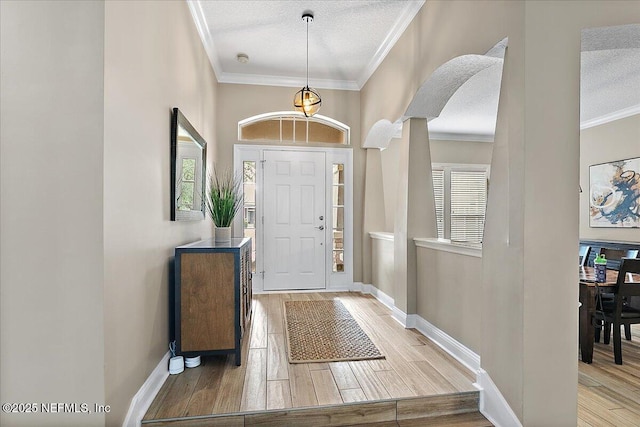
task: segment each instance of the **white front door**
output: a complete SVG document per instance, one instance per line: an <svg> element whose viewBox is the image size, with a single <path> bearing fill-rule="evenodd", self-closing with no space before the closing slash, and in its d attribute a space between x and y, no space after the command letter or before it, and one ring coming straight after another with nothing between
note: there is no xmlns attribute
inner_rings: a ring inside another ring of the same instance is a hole
<svg viewBox="0 0 640 427"><path fill-rule="evenodd" d="M326 258L325 245L326 222L325 201L325 152L285 151L272 151L264 150L264 290L325 289L325 262Z"/></svg>

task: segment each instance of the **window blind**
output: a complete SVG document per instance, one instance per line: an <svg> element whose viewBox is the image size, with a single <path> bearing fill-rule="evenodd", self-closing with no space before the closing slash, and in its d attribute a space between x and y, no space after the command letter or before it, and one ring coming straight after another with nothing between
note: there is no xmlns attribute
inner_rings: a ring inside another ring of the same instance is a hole
<svg viewBox="0 0 640 427"><path fill-rule="evenodd" d="M451 211L450 217L451 231L450 239L454 241L460 241L478 243L482 242L485 217L487 186L486 173L483 171L473 171L451 170L450 181L450 189Z"/></svg>
<svg viewBox="0 0 640 427"><path fill-rule="evenodd" d="M432 176L434 192L436 214L437 230L437 238L444 238L444 170L432 170Z"/></svg>

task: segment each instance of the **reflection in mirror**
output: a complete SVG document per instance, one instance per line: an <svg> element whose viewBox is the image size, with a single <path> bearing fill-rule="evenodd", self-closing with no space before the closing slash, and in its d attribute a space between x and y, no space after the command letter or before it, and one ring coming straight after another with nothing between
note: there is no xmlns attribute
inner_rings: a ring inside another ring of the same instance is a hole
<svg viewBox="0 0 640 427"><path fill-rule="evenodd" d="M206 142L177 108L173 108L171 131L171 220L203 220L205 215L204 194L204 189L206 162Z"/></svg>

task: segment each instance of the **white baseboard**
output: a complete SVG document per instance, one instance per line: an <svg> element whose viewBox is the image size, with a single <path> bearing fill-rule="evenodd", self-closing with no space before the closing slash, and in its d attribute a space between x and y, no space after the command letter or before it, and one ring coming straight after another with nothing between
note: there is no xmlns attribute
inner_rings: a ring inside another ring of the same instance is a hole
<svg viewBox="0 0 640 427"><path fill-rule="evenodd" d="M167 352L163 357L133 398L132 398L130 406L125 419L122 425L124 427L141 427L141 421L161 387L169 375L168 369L168 365L170 357L170 352Z"/></svg>
<svg viewBox="0 0 640 427"><path fill-rule="evenodd" d="M388 308L392 309L396 306L393 298L379 289L373 285L369 284L358 283L354 283L353 290L358 290L363 293L372 295Z"/></svg>
<svg viewBox="0 0 640 427"><path fill-rule="evenodd" d="M362 290L366 287L364 286L369 286L371 285L366 285L361 282L354 282L351 287L351 290L355 292L359 292L366 293Z"/></svg>
<svg viewBox="0 0 640 427"><path fill-rule="evenodd" d="M477 372L481 369L480 356L420 316L418 315L411 315L414 324L413 326L424 335L429 338L442 348L453 357L473 372Z"/></svg>
<svg viewBox="0 0 640 427"><path fill-rule="evenodd" d="M347 285L339 284L341 285L336 285L328 286L326 289L327 292L349 292L353 290L351 285Z"/></svg>
<svg viewBox="0 0 640 427"><path fill-rule="evenodd" d="M394 306L392 309L392 317L404 327L407 328L412 328L409 324L409 317L406 313Z"/></svg>
<svg viewBox="0 0 640 427"><path fill-rule="evenodd" d="M373 296L384 305L392 311L392 318L399 322L403 327L407 328L407 315L395 306L395 302L393 298L373 285L369 284L364 284L361 282L354 282L351 288L352 291L358 291L364 294L369 294Z"/></svg>
<svg viewBox="0 0 640 427"><path fill-rule="evenodd" d="M374 286L360 283L354 283L353 290L372 295L392 310L392 316L403 326L407 328L414 328L433 341L446 352L476 374L476 381L475 385L480 391L480 412L492 423L497 427L522 427L522 425L486 371L482 370L480 356L417 314L407 314L395 307L393 298L378 289Z"/></svg>
<svg viewBox="0 0 640 427"><path fill-rule="evenodd" d="M315 289L285 290L261 290L259 291L253 290L253 295L283 294L308 293L322 293L345 292L349 292L354 290L351 286L341 286L339 287Z"/></svg>
<svg viewBox="0 0 640 427"><path fill-rule="evenodd" d="M479 369L477 372L477 381L476 386L481 389L480 396L480 411L491 423L497 427L523 427L519 420L485 370Z"/></svg>

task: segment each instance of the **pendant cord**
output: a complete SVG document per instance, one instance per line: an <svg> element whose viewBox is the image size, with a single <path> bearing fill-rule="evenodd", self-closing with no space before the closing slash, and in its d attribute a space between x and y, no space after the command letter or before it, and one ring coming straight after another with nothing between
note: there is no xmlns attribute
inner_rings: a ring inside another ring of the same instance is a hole
<svg viewBox="0 0 640 427"><path fill-rule="evenodd" d="M306 48L306 84L307 88L309 87L308 78L308 64L309 60L308 55L308 49L309 41L308 36L309 18L306 18L305 20L307 24L307 33L306 37L307 41Z"/></svg>

